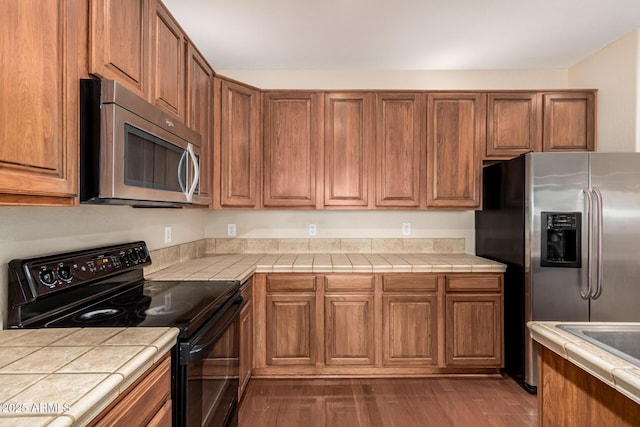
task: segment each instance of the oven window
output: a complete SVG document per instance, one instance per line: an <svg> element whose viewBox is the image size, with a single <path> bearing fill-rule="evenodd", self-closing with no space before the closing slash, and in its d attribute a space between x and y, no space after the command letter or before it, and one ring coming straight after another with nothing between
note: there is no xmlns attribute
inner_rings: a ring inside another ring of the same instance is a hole
<svg viewBox="0 0 640 427"><path fill-rule="evenodd" d="M178 192L182 193L187 179L187 151L181 148L130 125L125 123L125 135L124 184L133 186Z"/></svg>
<svg viewBox="0 0 640 427"><path fill-rule="evenodd" d="M202 358L187 364L187 426L222 426L229 425L229 420L236 408L238 388L239 360L239 335L238 322L234 321L211 349Z"/></svg>

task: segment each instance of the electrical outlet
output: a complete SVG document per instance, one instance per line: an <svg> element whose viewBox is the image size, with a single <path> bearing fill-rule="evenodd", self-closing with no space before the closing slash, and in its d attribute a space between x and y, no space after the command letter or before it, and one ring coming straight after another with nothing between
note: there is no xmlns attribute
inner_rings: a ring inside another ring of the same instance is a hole
<svg viewBox="0 0 640 427"><path fill-rule="evenodd" d="M316 224L309 224L309 236L316 236L317 234L317 228Z"/></svg>
<svg viewBox="0 0 640 427"><path fill-rule="evenodd" d="M236 224L228 224L227 227L227 234L229 237L233 237L236 236Z"/></svg>
<svg viewBox="0 0 640 427"><path fill-rule="evenodd" d="M411 235L411 223L402 223L402 235Z"/></svg>
<svg viewBox="0 0 640 427"><path fill-rule="evenodd" d="M172 237L172 227L170 226L165 226L164 229L164 243L171 243Z"/></svg>

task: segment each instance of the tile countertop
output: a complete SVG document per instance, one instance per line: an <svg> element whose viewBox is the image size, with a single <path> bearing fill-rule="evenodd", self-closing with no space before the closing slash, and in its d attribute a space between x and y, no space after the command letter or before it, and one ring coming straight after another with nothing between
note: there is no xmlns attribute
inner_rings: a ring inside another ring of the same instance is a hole
<svg viewBox="0 0 640 427"><path fill-rule="evenodd" d="M628 362L578 337L567 331L558 328L563 322L534 322L527 323L532 337L537 342L546 347L563 358L568 360L582 369L615 389L640 405L640 370ZM607 323L595 322L589 322L590 326L607 325ZM638 323L616 323L616 325L638 325ZM564 322L577 325L581 322Z"/></svg>
<svg viewBox="0 0 640 427"><path fill-rule="evenodd" d="M507 267L503 264L468 254L396 254L374 253L322 253L312 254L236 254L208 256L189 260L144 276L150 280L237 280L244 281L254 273L424 273L444 273L449 272L472 273L503 273Z"/></svg>
<svg viewBox="0 0 640 427"><path fill-rule="evenodd" d="M174 328L114 328L22 329L0 330L0 426L74 426L85 425L94 418L175 345L178 329Z"/></svg>

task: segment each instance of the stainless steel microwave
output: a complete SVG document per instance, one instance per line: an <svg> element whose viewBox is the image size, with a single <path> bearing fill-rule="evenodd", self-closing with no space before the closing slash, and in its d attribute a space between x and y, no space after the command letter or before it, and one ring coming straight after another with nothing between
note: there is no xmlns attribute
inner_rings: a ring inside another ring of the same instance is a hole
<svg viewBox="0 0 640 427"><path fill-rule="evenodd" d="M80 202L94 204L122 204L145 207L178 207L201 203L199 190L200 174L199 162L201 141L200 135L113 80L81 79L80 126L81 130L80 153Z"/></svg>

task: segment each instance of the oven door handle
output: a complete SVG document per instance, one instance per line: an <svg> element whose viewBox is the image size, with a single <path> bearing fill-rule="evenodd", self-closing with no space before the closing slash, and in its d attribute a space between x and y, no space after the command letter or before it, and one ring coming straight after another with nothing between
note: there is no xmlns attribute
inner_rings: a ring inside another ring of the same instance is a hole
<svg viewBox="0 0 640 427"><path fill-rule="evenodd" d="M243 299L239 294L237 297L230 305L238 305L231 317L225 321L225 322L218 332L208 341L206 343L193 346L188 352L181 352L180 359L180 364L185 365L201 358L209 352L219 338L226 332L228 328L236 319L241 312Z"/></svg>

